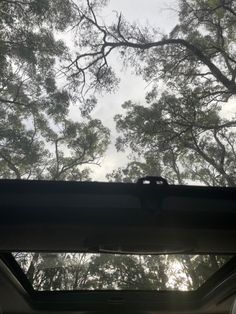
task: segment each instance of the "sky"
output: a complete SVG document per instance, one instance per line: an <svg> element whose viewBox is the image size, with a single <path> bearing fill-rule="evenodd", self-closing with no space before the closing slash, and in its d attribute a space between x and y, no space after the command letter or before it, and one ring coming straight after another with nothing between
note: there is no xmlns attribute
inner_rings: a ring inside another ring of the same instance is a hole
<svg viewBox="0 0 236 314"><path fill-rule="evenodd" d="M141 103L145 101L145 95L147 91L147 83L141 77L134 74L128 69L122 72L122 65L117 62L117 58L115 56L111 57L111 61L120 74L120 81L119 88L116 93L105 95L98 97L98 104L92 114L92 118L97 118L102 120L103 124L111 130L111 143L107 151L101 161L101 166L90 166L93 172L92 177L94 181L107 181L106 174L111 172L121 166L125 166L128 161L127 155L129 155L128 151L122 153L115 150L115 141L118 134L115 128L114 118L115 114L122 112L121 106L125 101L130 100ZM167 33L177 24L177 0L168 0L164 1L158 0L111 0L109 4L102 13L105 22L113 19L115 12L121 12L124 17L130 22L138 22L143 25L149 24L149 25L157 27L160 32ZM71 113L72 115L76 114L76 108L72 108Z"/></svg>

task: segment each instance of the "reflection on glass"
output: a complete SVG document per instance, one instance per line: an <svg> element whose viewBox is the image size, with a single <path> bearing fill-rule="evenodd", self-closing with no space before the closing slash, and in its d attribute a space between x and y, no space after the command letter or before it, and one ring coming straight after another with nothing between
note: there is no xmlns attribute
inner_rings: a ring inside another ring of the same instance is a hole
<svg viewBox="0 0 236 314"><path fill-rule="evenodd" d="M126 255L122 254L62 253L32 253L18 252L13 255L32 285L34 289L42 291L49 290L53 291L56 290L176 290L187 291L196 290L224 265L231 257L227 255L175 255L171 254L159 255Z"/></svg>

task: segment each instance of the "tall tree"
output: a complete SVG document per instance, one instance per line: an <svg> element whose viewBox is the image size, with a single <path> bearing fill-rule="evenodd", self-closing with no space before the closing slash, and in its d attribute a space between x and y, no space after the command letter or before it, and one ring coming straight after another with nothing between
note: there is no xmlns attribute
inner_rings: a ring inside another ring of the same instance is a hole
<svg viewBox="0 0 236 314"><path fill-rule="evenodd" d="M117 124L117 129L124 134L117 139L117 150L124 150L127 146L131 148L134 153L144 158L145 162L131 162L126 169L116 171L109 177L115 179L123 179L127 175L132 180L132 171L136 170L136 176L140 172L146 175L161 175L169 179L172 183L176 182L182 184L188 180L197 181L209 185L222 185L235 186L236 169L235 165L236 159L235 151L236 123L235 119L225 119L220 116L220 105L216 101L210 106L196 94L191 90L184 89L179 95L165 91L158 100L154 101L148 106L137 105L129 101L122 106L127 112L123 115L117 115L115 119Z"/></svg>
<svg viewBox="0 0 236 314"><path fill-rule="evenodd" d="M124 144L129 145L133 152L143 157L144 162L134 161L129 164L127 169L120 169L107 177L126 180L133 177L142 173L162 174L172 182L184 183L191 180L210 185L235 185L235 120L221 118L220 106L236 94L236 85L235 81L236 69L235 39L236 5L234 1L208 0L179 0L179 22L170 33L164 35L149 26L145 27L128 23L121 14L116 16L116 21L108 25L101 19L98 13L105 1L98 3L87 0L87 6L77 6L77 12L79 17L78 30L83 35L78 42L79 53L65 68L67 72L70 83L79 85L81 94L90 89L100 90L104 89L108 91L116 87L118 80L112 66L109 62L109 56L114 52L119 55L124 65L133 67L138 75L142 76L146 81L152 83L152 91L147 95L150 108L139 106L126 105L127 117L116 117L118 129L124 133L124 137L118 139L117 145L118 149ZM155 92L160 89L165 90L164 94ZM175 92L170 94L169 89ZM87 105L88 111L92 108Z"/></svg>
<svg viewBox="0 0 236 314"><path fill-rule="evenodd" d="M109 56L114 51L118 52L125 65L130 65L146 80L153 83L153 88L149 96L150 113L155 115L156 123L152 131L140 127L138 131L141 136L129 136L128 128L137 131L131 124L140 120L128 122L132 109L128 109L126 123L124 117L117 117L118 127L125 135L121 141L130 146L134 152L142 155L149 164L135 161L129 165L129 170L143 172L153 169L176 182L183 183L190 179L213 185L235 185L235 159L234 120L221 119L219 105L235 95L235 31L236 7L234 1L208 0L179 0L179 22L168 35L163 35L149 26L143 28L137 24L129 24L122 15L117 15L116 21L107 26L100 16L100 10L107 4L107 0L91 1L24 1L1 0L2 14L1 29L6 28L9 32L1 32L1 62L4 73L0 86L1 116L1 170L4 177L71 178L69 171L73 170L75 180L82 177L77 166L88 162L96 162L102 154L108 142L108 131L104 128L99 127L103 149L96 151L88 151L84 154L83 147L76 149L71 138L79 135L70 129L81 129L82 125L86 128L92 124L101 125L99 121L93 123L91 119L83 125L68 120L69 105L76 95L85 102L81 112L86 118L96 103L94 96L85 98L92 91L112 91L118 83L115 73L109 63ZM75 51L69 51L63 42L54 38L56 33L60 34L69 28L75 32ZM61 88L59 74L65 75L69 81L66 89ZM165 91L162 95L155 95L160 82ZM18 133L8 129L13 125L20 129ZM48 149L48 143L53 143L54 153ZM133 113L136 118L141 111L136 108ZM32 169L27 168L29 163L36 166ZM149 144L152 136L155 147ZM175 91L175 95L169 93L170 88ZM59 72L55 70L59 64ZM69 159L69 151L73 158ZM60 146L64 154L60 153Z"/></svg>
<svg viewBox="0 0 236 314"><path fill-rule="evenodd" d="M167 82L177 77L182 80L185 84L190 85L201 95L205 97L217 96L223 100L227 100L236 93L236 85L235 81L236 69L235 39L236 6L235 1L185 0L179 0L179 22L168 35L163 35L156 29L149 26L145 27L128 23L121 14L117 16L116 21L109 25L105 24L97 12L106 1L91 1L87 0L87 7L76 6L80 20L77 26L81 36L78 40L78 54L66 67L71 83L75 83L80 86L81 93L89 88L110 90L118 83L114 71L109 63L109 56L116 50L125 64L134 67L137 74L142 75L145 80L157 83L161 80Z"/></svg>
<svg viewBox="0 0 236 314"><path fill-rule="evenodd" d="M89 170L77 166L93 163L98 163L109 142L109 131L97 120L88 119L83 122L78 113L77 121L69 119L69 107L73 100L71 91L65 88L60 80L60 63L66 62L69 57L70 52L63 41L54 37L63 38L62 34L74 25L77 20L73 2L69 0L64 1L60 0L53 1L47 0L14 1L2 0L0 4L1 19L0 24L0 138L0 172L2 178L16 178L53 179L57 180L64 179L84 180L89 178Z"/></svg>
<svg viewBox="0 0 236 314"><path fill-rule="evenodd" d="M221 268L226 262L230 260L231 256L203 255L180 255L182 254L151 255L98 254L80 253L24 253L14 253L14 256L26 275L30 282L36 290L194 290L200 287L207 279Z"/></svg>

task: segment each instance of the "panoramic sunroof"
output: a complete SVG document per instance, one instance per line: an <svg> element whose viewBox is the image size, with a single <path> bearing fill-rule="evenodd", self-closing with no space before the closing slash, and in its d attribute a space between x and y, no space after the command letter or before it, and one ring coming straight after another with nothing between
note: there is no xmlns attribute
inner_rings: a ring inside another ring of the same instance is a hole
<svg viewBox="0 0 236 314"><path fill-rule="evenodd" d="M136 182L141 176L161 176L173 184L185 185L236 186L235 159L236 144L235 99L236 90L235 71L236 60L235 47L235 29L236 1L210 0L148 0L127 1L107 0L29 0L13 1L1 0L0 5L0 31L0 50L0 179L50 180L61 181L91 181Z"/></svg>
<svg viewBox="0 0 236 314"><path fill-rule="evenodd" d="M171 290L190 291L198 289L202 285L225 264L233 257L226 255L192 255L174 254L152 255L143 255L96 253L33 253L19 252L17 253L12 253L18 263L34 289L37 291L57 291L80 290L130 290L167 291Z"/></svg>

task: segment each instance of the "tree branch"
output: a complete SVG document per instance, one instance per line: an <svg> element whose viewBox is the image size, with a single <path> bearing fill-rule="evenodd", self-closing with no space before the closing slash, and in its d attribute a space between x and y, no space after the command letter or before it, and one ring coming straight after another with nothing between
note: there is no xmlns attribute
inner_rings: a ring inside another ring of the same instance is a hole
<svg viewBox="0 0 236 314"><path fill-rule="evenodd" d="M10 169L15 173L16 177L16 179L21 179L21 175L20 172L13 162L12 162L10 158L9 158L0 151L0 157L2 157L2 158L7 164L9 168Z"/></svg>

